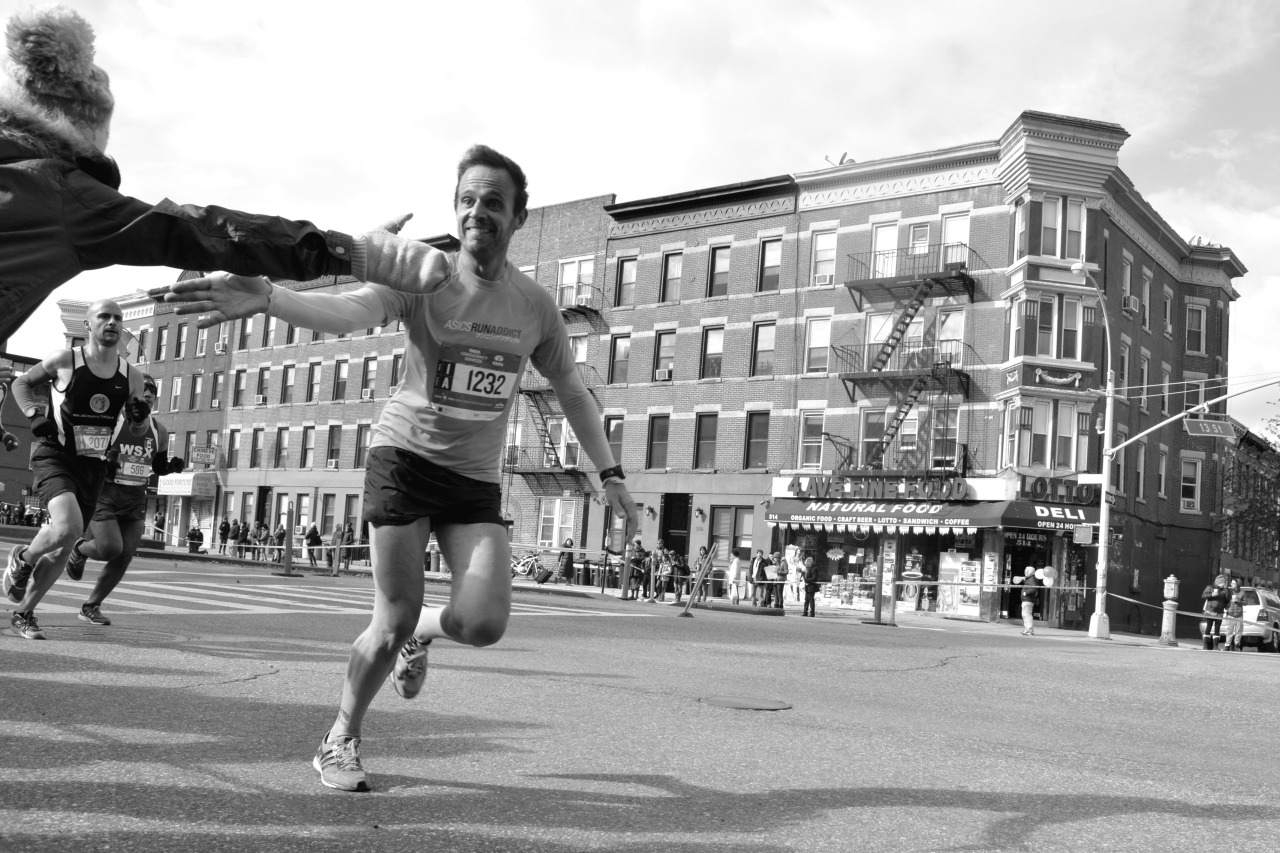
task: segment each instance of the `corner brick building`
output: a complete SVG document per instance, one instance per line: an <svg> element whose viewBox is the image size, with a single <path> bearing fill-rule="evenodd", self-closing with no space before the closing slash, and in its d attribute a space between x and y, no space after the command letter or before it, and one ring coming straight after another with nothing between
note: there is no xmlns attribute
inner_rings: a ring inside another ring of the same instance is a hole
<svg viewBox="0 0 1280 853"><path fill-rule="evenodd" d="M1074 542L1075 528L1098 522L1102 397L1108 361L1116 372L1115 443L1223 391L1234 279L1247 271L1230 249L1177 235L1119 168L1119 152L1129 134L1116 124L1027 111L994 140L626 202L608 195L534 209L511 245L510 261L556 294L585 382L597 397L607 434L642 512L642 537L691 555L711 545L722 568L732 549L815 557L828 583L823 593L855 607L886 576L920 579L922 587L900 603L989 619L1017 610L1017 595L1004 587L1027 568L1053 567L1057 582L1037 600L1037 616L1054 626L1087 624L1097 547ZM357 521L368 428L395 384L404 335L392 327L340 339L251 319L201 341L174 316L140 295L122 301L149 371L162 381L160 415L173 432L178 453L216 446L215 461L180 497L205 526L222 514L275 520L292 500L300 523ZM1198 609L1198 591L1218 569L1225 457L1221 446L1173 425L1124 450L1113 462L1111 593L1157 605L1164 575L1182 579L1182 609ZM503 470L504 510L518 546L621 547L620 521L602 504L597 480L544 380L528 371L512 415ZM1114 627L1152 629L1159 612L1112 598ZM1273 559L1246 579L1276 582ZM324 281L295 286L352 288L353 281Z"/></svg>

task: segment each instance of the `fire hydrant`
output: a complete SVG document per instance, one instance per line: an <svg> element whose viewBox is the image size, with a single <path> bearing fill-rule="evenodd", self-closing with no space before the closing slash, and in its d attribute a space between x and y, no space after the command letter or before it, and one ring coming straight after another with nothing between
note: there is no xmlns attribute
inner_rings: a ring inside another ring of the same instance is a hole
<svg viewBox="0 0 1280 853"><path fill-rule="evenodd" d="M1161 634L1158 645L1177 646L1175 630L1179 584L1177 577L1171 574L1164 582L1163 592L1164 596Z"/></svg>

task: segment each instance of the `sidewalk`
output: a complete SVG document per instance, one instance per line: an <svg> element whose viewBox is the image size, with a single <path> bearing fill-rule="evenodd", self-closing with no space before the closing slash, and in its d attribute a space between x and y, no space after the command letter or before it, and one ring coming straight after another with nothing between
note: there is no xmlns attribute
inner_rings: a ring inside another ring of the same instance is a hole
<svg viewBox="0 0 1280 853"><path fill-rule="evenodd" d="M1021 642L1060 641L1086 643L1108 643L1173 650L1202 650L1199 641L1181 638L1177 646L1160 646L1157 636L1135 634L1113 630L1109 641L1094 640L1085 631L1050 628L1037 623L1034 637L1022 637L1020 617L987 622L924 611L897 611L893 625L882 624L886 628L935 630L1004 635ZM138 551L139 558L189 563L223 563L279 575L285 565L218 554L191 554L185 551L144 549ZM620 589L561 583L536 584L529 578L517 575L513 580L513 588L532 593L580 598L622 598ZM756 608L747 603L733 604L726 598L711 598L695 605L693 613L703 609L751 616L800 617L802 603L787 597L781 612L773 608ZM820 597L815 606L816 620L874 624L874 612L835 605ZM331 576L331 570L322 562L314 569L304 557L293 561L292 572L298 576ZM19 544L29 540L35 528L0 526L0 541ZM338 575L369 576L372 572L371 564L354 560L351 565L340 570ZM449 573L425 571L427 584L446 585L452 581ZM675 610L674 597L669 592L664 606ZM661 605L635 601L637 607L653 608Z"/></svg>

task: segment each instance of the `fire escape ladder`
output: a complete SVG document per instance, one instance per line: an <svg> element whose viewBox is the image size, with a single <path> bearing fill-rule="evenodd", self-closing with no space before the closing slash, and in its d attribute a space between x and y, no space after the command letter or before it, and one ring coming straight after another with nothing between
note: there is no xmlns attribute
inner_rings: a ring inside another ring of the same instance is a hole
<svg viewBox="0 0 1280 853"><path fill-rule="evenodd" d="M888 447L892 443L906 418L930 381L931 377L926 374L915 378L904 396L900 401L892 417L885 425L883 435L879 443L870 447L868 453L868 463L874 467L880 463Z"/></svg>
<svg viewBox="0 0 1280 853"><path fill-rule="evenodd" d="M925 279L919 283L914 293L899 316L889 335L883 344L872 365L872 371L881 371L888 363L892 355L905 336L912 322L922 307L936 283L934 279Z"/></svg>
<svg viewBox="0 0 1280 853"><path fill-rule="evenodd" d="M549 426L550 419L556 416L551 399L553 395L551 391L537 390L521 390L530 403L530 409L537 429L542 441L543 449L547 459L553 460L553 467L559 468L563 467L562 461L559 457L557 448L551 437Z"/></svg>

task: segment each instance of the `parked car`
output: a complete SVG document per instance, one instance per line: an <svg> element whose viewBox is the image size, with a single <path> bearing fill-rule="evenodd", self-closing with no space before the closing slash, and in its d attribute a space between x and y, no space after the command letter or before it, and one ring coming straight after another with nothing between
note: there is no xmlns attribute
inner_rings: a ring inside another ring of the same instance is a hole
<svg viewBox="0 0 1280 853"><path fill-rule="evenodd" d="M1251 587L1243 587L1244 601L1244 611L1243 644L1248 645L1256 645L1260 652L1271 652L1280 653L1280 595L1273 591Z"/></svg>

